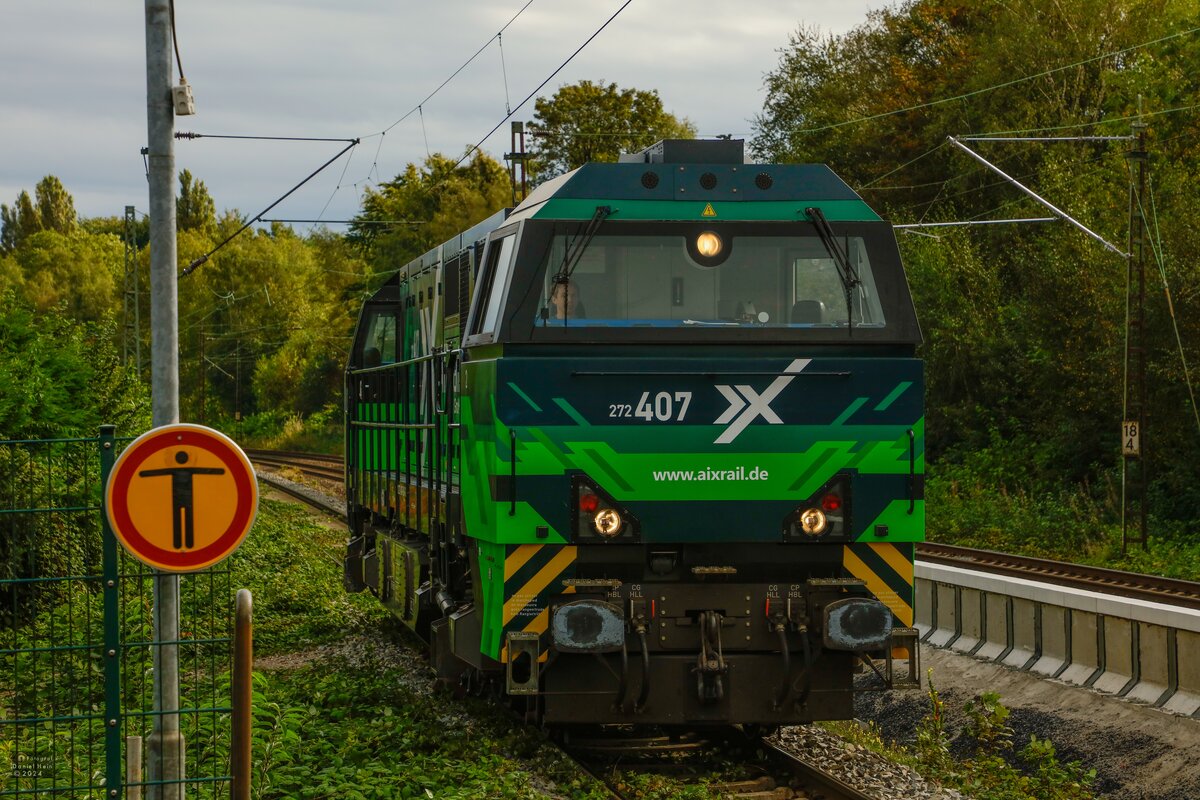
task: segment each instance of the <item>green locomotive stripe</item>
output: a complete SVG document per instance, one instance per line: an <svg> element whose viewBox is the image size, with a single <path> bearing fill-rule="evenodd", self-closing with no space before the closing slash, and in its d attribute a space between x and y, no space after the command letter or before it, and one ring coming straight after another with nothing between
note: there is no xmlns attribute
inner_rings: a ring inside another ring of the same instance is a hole
<svg viewBox="0 0 1200 800"><path fill-rule="evenodd" d="M858 397L833 421L828 425L831 427L839 427L844 425L862 406L866 404L869 399L868 397Z"/></svg>
<svg viewBox="0 0 1200 800"><path fill-rule="evenodd" d="M516 384L510 381L506 384L535 411L541 413L543 409L527 394Z"/></svg>
<svg viewBox="0 0 1200 800"><path fill-rule="evenodd" d="M889 608L902 625L911 627L913 620L913 544L868 543L848 545L843 548L843 566L851 575L864 581L869 591Z"/></svg>
<svg viewBox="0 0 1200 800"><path fill-rule="evenodd" d="M875 406L874 410L878 412L886 411L899 396L904 393L907 389L913 385L913 381L903 381L893 389L879 404Z"/></svg>
<svg viewBox="0 0 1200 800"><path fill-rule="evenodd" d="M805 206L819 205L826 218L831 221L880 221L880 217L862 200L713 201L669 200L608 200L559 198L547 200L534 215L534 219L570 219L587 220L595 216L597 205L610 205L613 209L610 220L666 220L719 222L724 221L788 221L807 222L804 210ZM713 213L706 214L710 208Z"/></svg>
<svg viewBox="0 0 1200 800"><path fill-rule="evenodd" d="M633 491L633 487L626 481L622 477L618 471L593 448L583 448L582 452L602 469L605 474L618 486L624 491L629 492Z"/></svg>
<svg viewBox="0 0 1200 800"><path fill-rule="evenodd" d="M840 448L836 447L831 443L827 443L823 453L816 457L812 462L788 488L789 493L798 491L802 486L815 484L814 476L823 475L827 463L839 452Z"/></svg>

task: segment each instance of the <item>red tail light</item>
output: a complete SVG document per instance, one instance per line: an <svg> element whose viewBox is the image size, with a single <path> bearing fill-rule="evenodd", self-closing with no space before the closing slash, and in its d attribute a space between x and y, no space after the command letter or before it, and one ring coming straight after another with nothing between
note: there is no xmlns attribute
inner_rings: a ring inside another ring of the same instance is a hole
<svg viewBox="0 0 1200 800"><path fill-rule="evenodd" d="M842 499L836 494L831 493L824 496L821 502L822 508L827 512L838 511L842 506Z"/></svg>
<svg viewBox="0 0 1200 800"><path fill-rule="evenodd" d="M599 507L599 498L596 494L588 492L581 492L579 496L579 510L585 513L594 513Z"/></svg>

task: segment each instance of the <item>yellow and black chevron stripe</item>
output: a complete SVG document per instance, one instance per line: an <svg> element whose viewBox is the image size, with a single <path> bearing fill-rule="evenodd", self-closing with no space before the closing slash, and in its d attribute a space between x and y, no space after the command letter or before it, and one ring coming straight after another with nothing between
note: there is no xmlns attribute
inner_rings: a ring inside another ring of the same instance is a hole
<svg viewBox="0 0 1200 800"><path fill-rule="evenodd" d="M902 627L911 627L913 623L914 543L858 543L844 546L843 567L852 576L865 581L868 590L891 610L897 621Z"/></svg>
<svg viewBox="0 0 1200 800"><path fill-rule="evenodd" d="M507 547L504 568L504 603L502 615L502 645L500 661L507 662L507 647L503 643L505 634L511 631L538 633L541 639L539 660L545 661L549 651L549 607L552 596L575 593L575 586L564 586L564 581L574 577L577 547L560 545L517 545Z"/></svg>

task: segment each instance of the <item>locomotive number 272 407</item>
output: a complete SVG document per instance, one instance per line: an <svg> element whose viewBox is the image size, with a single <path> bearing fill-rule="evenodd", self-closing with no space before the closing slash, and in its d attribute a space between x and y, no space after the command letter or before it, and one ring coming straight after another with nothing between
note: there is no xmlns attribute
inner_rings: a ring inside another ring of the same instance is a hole
<svg viewBox="0 0 1200 800"><path fill-rule="evenodd" d="M623 403L609 404L609 418L638 418L648 421L684 421L692 397L692 392L686 391L669 392L663 391L656 393L652 399L649 391L644 391L636 404Z"/></svg>

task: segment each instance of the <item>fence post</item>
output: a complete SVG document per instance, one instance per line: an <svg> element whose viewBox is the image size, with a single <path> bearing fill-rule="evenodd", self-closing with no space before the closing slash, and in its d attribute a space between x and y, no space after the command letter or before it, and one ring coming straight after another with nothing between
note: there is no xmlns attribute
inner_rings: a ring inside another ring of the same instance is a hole
<svg viewBox="0 0 1200 800"><path fill-rule="evenodd" d="M234 639L234 657L232 683L231 782L231 800L249 800L251 780L252 684L253 652L252 596L248 588L237 591Z"/></svg>
<svg viewBox="0 0 1200 800"><path fill-rule="evenodd" d="M110 798L120 798L122 791L122 778L120 654L121 649L118 595L120 581L117 543L102 502L100 512L103 540L102 547L104 624L104 658L105 778L106 795ZM100 477L101 496L103 499L109 476L115 461L115 425L101 425L99 435Z"/></svg>

